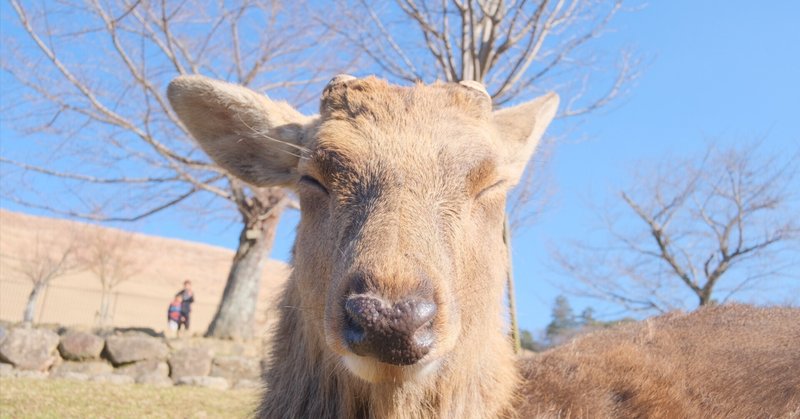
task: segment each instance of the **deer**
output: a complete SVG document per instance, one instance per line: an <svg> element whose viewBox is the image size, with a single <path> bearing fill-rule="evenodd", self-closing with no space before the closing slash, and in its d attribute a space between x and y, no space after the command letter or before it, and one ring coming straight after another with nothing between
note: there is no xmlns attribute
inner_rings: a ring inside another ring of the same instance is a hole
<svg viewBox="0 0 800 419"><path fill-rule="evenodd" d="M676 313L582 336L562 346L534 356L518 357L509 336L503 300L509 260L503 236L507 192L518 182L534 149L558 110L559 98L554 92L506 109L495 110L485 87L475 82L396 85L375 77L335 76L323 90L318 115L305 115L285 103L240 86L196 75L176 77L166 90L175 113L210 158L229 173L255 187L285 187L297 193L301 214L293 250L293 272L280 298L280 313L264 375L265 388L255 415L264 418L590 418L800 417L800 310L793 308L760 308L741 305L710 307L689 314Z"/></svg>

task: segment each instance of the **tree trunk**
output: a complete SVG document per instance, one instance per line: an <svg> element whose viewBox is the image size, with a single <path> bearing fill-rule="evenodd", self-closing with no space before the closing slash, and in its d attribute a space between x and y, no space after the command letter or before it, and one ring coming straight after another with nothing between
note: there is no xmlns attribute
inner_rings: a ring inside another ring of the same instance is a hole
<svg viewBox="0 0 800 419"><path fill-rule="evenodd" d="M282 196L277 201L273 200L272 205L255 216L248 212L242 212L245 225L240 235L238 248L233 260L221 301L216 313L206 332L206 336L224 339L249 339L253 337L255 315L264 264L272 248L278 223L283 207Z"/></svg>
<svg viewBox="0 0 800 419"><path fill-rule="evenodd" d="M712 299L711 293L711 289L707 289L703 288L701 292L697 294L699 301L699 306L712 305L715 303Z"/></svg>
<svg viewBox="0 0 800 419"><path fill-rule="evenodd" d="M111 294L110 290L104 288L101 292L101 297L100 308L98 313L98 317L97 321L99 326L103 328L109 325L109 310L110 306Z"/></svg>
<svg viewBox="0 0 800 419"><path fill-rule="evenodd" d="M515 292L513 270L512 253L511 234L508 214L506 214L504 223L503 238L506 247L507 255L507 281L508 305L510 321L510 331L515 353L520 354L522 349L517 316Z"/></svg>
<svg viewBox="0 0 800 419"><path fill-rule="evenodd" d="M36 302L41 291L44 287L45 283L40 283L38 284L34 284L33 288L30 293L26 304L23 316L23 322L25 325L29 325L33 324L35 315Z"/></svg>

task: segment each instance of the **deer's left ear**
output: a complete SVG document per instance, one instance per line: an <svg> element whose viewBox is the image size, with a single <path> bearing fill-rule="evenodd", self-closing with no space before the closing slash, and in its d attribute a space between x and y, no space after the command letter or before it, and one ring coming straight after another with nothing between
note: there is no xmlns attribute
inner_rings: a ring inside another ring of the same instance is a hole
<svg viewBox="0 0 800 419"><path fill-rule="evenodd" d="M314 119L303 115L285 103L272 101L265 96L241 86L194 75L178 77L170 83L167 93L172 106L178 116L206 153L219 165L242 180L257 186L293 186L299 177L296 170L303 147L304 132Z"/></svg>
<svg viewBox="0 0 800 419"><path fill-rule="evenodd" d="M513 183L517 182L522 175L526 165L546 129L556 114L560 98L554 93L549 93L536 99L510 108L495 111L492 116L494 125L497 131L506 156L503 170L507 172Z"/></svg>

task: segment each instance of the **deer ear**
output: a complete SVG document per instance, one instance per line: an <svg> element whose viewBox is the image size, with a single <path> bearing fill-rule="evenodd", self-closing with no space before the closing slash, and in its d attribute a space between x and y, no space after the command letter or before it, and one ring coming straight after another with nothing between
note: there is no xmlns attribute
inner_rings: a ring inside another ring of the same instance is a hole
<svg viewBox="0 0 800 419"><path fill-rule="evenodd" d="M314 119L303 115L284 102L273 102L265 96L244 87L200 76L180 76L171 82L167 91L168 98L177 115L205 152L220 166L235 176L255 186L288 186L296 182L299 157L304 149L302 142L307 128Z"/></svg>
<svg viewBox="0 0 800 419"><path fill-rule="evenodd" d="M500 137L500 141L504 148L506 157L504 170L515 184L518 181L524 171L526 165L546 129L556 114L560 98L554 93L549 93L536 99L510 108L495 111L492 116L494 125Z"/></svg>

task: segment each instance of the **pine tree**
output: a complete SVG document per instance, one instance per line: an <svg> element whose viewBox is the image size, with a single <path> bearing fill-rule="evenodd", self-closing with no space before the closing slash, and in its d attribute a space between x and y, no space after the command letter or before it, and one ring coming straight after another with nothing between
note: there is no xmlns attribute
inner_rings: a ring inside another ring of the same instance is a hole
<svg viewBox="0 0 800 419"><path fill-rule="evenodd" d="M561 337L570 337L578 326L575 316L567 298L560 294L555 300L551 316L552 318L546 329L546 335L551 345L560 343Z"/></svg>
<svg viewBox="0 0 800 419"><path fill-rule="evenodd" d="M595 326L599 323L594 317L595 310L591 307L586 307L582 312L580 316L580 320L579 321L582 326L586 327L590 327Z"/></svg>

